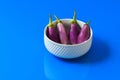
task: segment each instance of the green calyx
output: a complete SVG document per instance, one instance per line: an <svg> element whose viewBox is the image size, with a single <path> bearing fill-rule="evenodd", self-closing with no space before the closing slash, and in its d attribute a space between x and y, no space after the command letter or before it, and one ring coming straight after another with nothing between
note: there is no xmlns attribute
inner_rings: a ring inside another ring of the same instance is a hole
<svg viewBox="0 0 120 80"><path fill-rule="evenodd" d="M57 23L61 23L61 21L55 14L54 16L56 19Z"/></svg>
<svg viewBox="0 0 120 80"><path fill-rule="evenodd" d="M51 14L50 16L49 14L49 22L48 26L51 27L53 27L52 18Z"/></svg>
<svg viewBox="0 0 120 80"><path fill-rule="evenodd" d="M85 24L90 25L90 20Z"/></svg>
<svg viewBox="0 0 120 80"><path fill-rule="evenodd" d="M90 20L84 25L88 25L86 26L90 27Z"/></svg>
<svg viewBox="0 0 120 80"><path fill-rule="evenodd" d="M74 14L73 19L71 22L72 24L76 24L77 23L76 18L76 10L74 10Z"/></svg>

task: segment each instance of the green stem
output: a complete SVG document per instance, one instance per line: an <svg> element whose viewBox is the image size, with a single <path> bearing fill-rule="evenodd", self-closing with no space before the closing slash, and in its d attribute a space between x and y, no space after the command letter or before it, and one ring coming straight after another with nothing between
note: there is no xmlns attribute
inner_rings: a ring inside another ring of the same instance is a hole
<svg viewBox="0 0 120 80"><path fill-rule="evenodd" d="M52 17L53 16L49 15L49 25L48 23L49 27L52 27L53 25L52 21Z"/></svg>
<svg viewBox="0 0 120 80"><path fill-rule="evenodd" d="M54 16L56 19L57 23L61 23L61 21L55 14Z"/></svg>
<svg viewBox="0 0 120 80"><path fill-rule="evenodd" d="M89 28L90 26L90 19L86 24Z"/></svg>
<svg viewBox="0 0 120 80"><path fill-rule="evenodd" d="M77 23L76 18L76 10L74 10L74 14L73 19L71 22L72 23Z"/></svg>
<svg viewBox="0 0 120 80"><path fill-rule="evenodd" d="M74 13L73 20L76 21L76 10L74 10Z"/></svg>

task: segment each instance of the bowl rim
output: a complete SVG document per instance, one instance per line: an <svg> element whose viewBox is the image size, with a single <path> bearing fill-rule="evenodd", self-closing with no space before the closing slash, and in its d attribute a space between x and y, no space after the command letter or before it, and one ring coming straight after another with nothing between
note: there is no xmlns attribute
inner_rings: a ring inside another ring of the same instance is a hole
<svg viewBox="0 0 120 80"><path fill-rule="evenodd" d="M75 44L70 45L72 44L62 44L55 42L48 38L47 34L46 36L46 31L48 26L47 25L49 24L47 24L44 29L44 38L45 36L48 40L57 45L64 46L68 46L66 47L71 46L78 46L82 45L86 43L90 40L92 39L93 33L91 26L90 28L90 35L89 39L81 43ZM63 18L59 20L64 21L62 20L66 21L71 21L73 19L69 18ZM78 24L80 22L85 24L86 23L82 21L77 19ZM55 20L52 22L55 23L57 21Z"/></svg>

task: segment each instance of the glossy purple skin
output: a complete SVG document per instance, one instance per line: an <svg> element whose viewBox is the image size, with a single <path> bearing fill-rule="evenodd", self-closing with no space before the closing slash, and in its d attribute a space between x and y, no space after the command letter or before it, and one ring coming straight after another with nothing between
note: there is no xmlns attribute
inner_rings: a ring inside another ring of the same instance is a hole
<svg viewBox="0 0 120 80"><path fill-rule="evenodd" d="M59 43L59 38L56 31L55 27L48 27L47 30L47 34L48 36L51 40Z"/></svg>
<svg viewBox="0 0 120 80"><path fill-rule="evenodd" d="M62 44L67 44L68 42L68 38L67 33L63 24L61 23L57 23L57 27L59 35L60 41Z"/></svg>
<svg viewBox="0 0 120 80"><path fill-rule="evenodd" d="M90 28L88 24L84 24L82 30L81 28L81 32L79 34L77 39L77 43L81 43L89 39L90 35Z"/></svg>
<svg viewBox="0 0 120 80"><path fill-rule="evenodd" d="M70 27L70 43L73 44L77 44L77 38L79 31L78 27L80 26L76 25L78 24L72 23Z"/></svg>

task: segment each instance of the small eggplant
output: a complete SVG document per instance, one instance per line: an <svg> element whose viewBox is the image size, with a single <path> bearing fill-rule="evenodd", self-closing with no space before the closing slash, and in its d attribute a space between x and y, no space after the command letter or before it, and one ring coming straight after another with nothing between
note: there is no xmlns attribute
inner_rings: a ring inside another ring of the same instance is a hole
<svg viewBox="0 0 120 80"><path fill-rule="evenodd" d="M77 39L77 43L81 43L89 39L90 35L90 31L89 22L85 23L87 24L84 24L82 28L80 33L79 34Z"/></svg>
<svg viewBox="0 0 120 80"><path fill-rule="evenodd" d="M74 11L74 14L72 22L71 20L70 31L70 37L69 35L70 39L70 43L73 44L77 44L77 37L79 33L80 29L80 27L77 22L76 19L76 11Z"/></svg>
<svg viewBox="0 0 120 80"><path fill-rule="evenodd" d="M65 27L61 21L60 18L59 20L57 16L53 16L56 18L57 26L58 31L59 35L60 42L63 44L67 44L68 42L68 38L67 33Z"/></svg>
<svg viewBox="0 0 120 80"><path fill-rule="evenodd" d="M51 40L59 43L59 38L57 34L57 32L55 28L53 23L52 22L52 18L53 17L49 16L49 23L47 29L47 34L48 36Z"/></svg>

